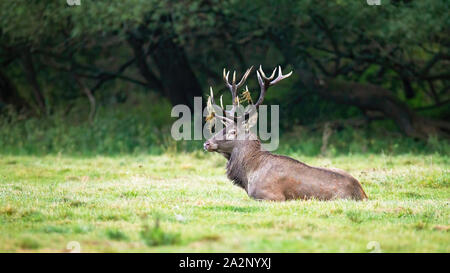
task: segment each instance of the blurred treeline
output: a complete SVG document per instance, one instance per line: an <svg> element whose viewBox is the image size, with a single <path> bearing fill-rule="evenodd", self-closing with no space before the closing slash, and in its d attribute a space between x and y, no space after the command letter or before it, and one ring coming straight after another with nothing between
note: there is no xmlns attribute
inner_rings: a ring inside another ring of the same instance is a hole
<svg viewBox="0 0 450 273"><path fill-rule="evenodd" d="M221 78L222 68L236 69L239 75L252 65L257 69L261 63L267 74L279 64L285 73L293 69L295 75L268 91L264 104L280 104L280 115L285 149L304 149L305 153L385 151L420 151L427 147L434 151L449 150L447 139L450 133L450 95L450 2L446 0L425 1L415 0L394 1L382 0L380 6L369 6L365 0L303 1L271 0L262 1L216 0L158 1L154 0L100 1L81 0L80 5L69 6L65 0L17 0L0 2L0 151L15 153L82 152L101 153L166 151L172 149L202 149L197 143L174 143L170 137L170 106L181 103L192 107L194 96L206 96L210 85L227 100L229 96ZM253 73L248 83L254 100L260 95L256 77ZM302 141L308 145L300 147Z"/></svg>

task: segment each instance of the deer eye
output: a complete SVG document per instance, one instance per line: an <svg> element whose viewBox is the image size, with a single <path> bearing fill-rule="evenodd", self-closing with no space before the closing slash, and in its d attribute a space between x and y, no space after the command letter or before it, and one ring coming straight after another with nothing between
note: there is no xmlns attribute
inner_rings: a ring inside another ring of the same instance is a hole
<svg viewBox="0 0 450 273"><path fill-rule="evenodd" d="M234 130L232 130L228 132L228 135L231 136L235 136L236 135L236 131Z"/></svg>

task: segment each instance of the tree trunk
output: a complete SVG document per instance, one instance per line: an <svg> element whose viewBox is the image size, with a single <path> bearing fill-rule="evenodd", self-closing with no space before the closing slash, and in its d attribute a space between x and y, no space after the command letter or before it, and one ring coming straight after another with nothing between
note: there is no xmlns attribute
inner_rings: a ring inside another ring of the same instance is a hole
<svg viewBox="0 0 450 273"><path fill-rule="evenodd" d="M195 75L190 66L183 48L179 46L171 39L167 38L159 43L151 54L154 61L160 72L160 78L166 97L170 100L173 105L184 104L193 109L194 96L202 96L202 89Z"/></svg>
<svg viewBox="0 0 450 273"><path fill-rule="evenodd" d="M32 57L29 51L25 51L22 57L22 65L24 69L25 75L30 85L31 85L36 103L42 115L46 113L46 109L45 100L39 84L37 80L36 73L33 63Z"/></svg>
<svg viewBox="0 0 450 273"><path fill-rule="evenodd" d="M345 82L333 79L327 79L316 86L316 89L322 97L338 102L356 106L365 110L373 110L381 112L387 117L393 120L402 132L408 136L423 139L428 137L429 135L442 134L448 137L450 132L450 122L430 120L423 117L419 116L414 112L404 103L387 90L378 86L370 84L364 84L352 82Z"/></svg>
<svg viewBox="0 0 450 273"><path fill-rule="evenodd" d="M143 49L144 41L143 34L130 32L128 40L136 58L136 63L141 75L146 79L149 87L161 92L174 105L183 104L193 109L194 96L202 96L201 86L198 82L196 77L191 68L183 48L179 46L171 39L166 36L171 36L166 33L164 37L154 47L150 54L160 74L159 80L151 71L146 60L147 57Z"/></svg>
<svg viewBox="0 0 450 273"><path fill-rule="evenodd" d="M136 60L137 67L141 75L146 81L148 87L157 91L162 91L162 86L159 80L152 72L149 67L147 63L147 57L143 49L143 40L137 37L138 36L130 31L128 39L128 42L132 49Z"/></svg>
<svg viewBox="0 0 450 273"><path fill-rule="evenodd" d="M19 95L14 85L5 73L0 69L0 103L8 105L12 105L18 110L30 108L27 102Z"/></svg>
<svg viewBox="0 0 450 273"><path fill-rule="evenodd" d="M78 75L74 73L73 76L75 80L87 97L89 101L90 105L90 111L88 116L88 120L90 125L93 125L95 115L96 111L96 100L92 92L82 81L78 76Z"/></svg>

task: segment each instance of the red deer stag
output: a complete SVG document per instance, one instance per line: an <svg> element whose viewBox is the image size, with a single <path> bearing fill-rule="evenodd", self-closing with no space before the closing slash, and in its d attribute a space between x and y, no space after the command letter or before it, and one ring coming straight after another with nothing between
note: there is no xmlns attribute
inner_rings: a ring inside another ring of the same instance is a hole
<svg viewBox="0 0 450 273"><path fill-rule="evenodd" d="M242 87L250 73L252 68L247 70L240 81L236 84L236 72L234 72L231 85L228 79L229 72L223 72L223 77L226 85L231 92L233 104L231 110L227 111L223 108L222 101L220 107L215 103L212 88L208 103L210 112L209 119L217 118L226 126L204 143L204 150L211 152L217 152L223 155L228 161L226 168L228 177L235 184L243 188L249 196L257 200L268 200L281 201L295 199L309 199L313 198L318 200L345 199L363 200L367 197L360 183L348 173L338 169L313 167L286 156L276 155L262 149L260 141L249 129L252 125L248 120L256 120L248 118L262 104L266 92L269 87L290 76L292 72L283 76L280 66L278 69L278 75L275 79L276 67L270 77L266 77L261 67L257 72L257 78L261 89L259 98L250 110L240 115L245 115L244 119L237 118L236 109L239 105L238 89ZM219 107L225 114L221 115L212 109Z"/></svg>

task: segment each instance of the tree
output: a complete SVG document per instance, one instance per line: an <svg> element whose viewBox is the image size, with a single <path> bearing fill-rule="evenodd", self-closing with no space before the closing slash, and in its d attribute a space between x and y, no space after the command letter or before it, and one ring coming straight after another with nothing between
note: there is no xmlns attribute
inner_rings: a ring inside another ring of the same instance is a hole
<svg viewBox="0 0 450 273"><path fill-rule="evenodd" d="M414 97L438 107L448 103L449 92L450 67L449 36L445 34L450 30L450 22L448 18L449 4L445 1L435 1L431 4L420 1L411 1L404 3L398 1L375 8L365 6L364 3L352 1L328 1L324 2L302 1L295 7L291 7L291 3L283 2L284 12L273 12L273 17L268 20L278 23L265 28L266 33L271 37L287 62L292 63L302 71L308 71L310 75L303 77L303 81L324 98L357 106L364 110L373 110L381 112L386 117L392 119L407 136L424 138L431 134L441 133L448 134L450 125L447 121L432 121L417 114L412 110L409 104ZM402 96L407 101L401 101ZM291 12L286 11L289 6Z"/></svg>
<svg viewBox="0 0 450 273"><path fill-rule="evenodd" d="M448 1L386 1L380 6L369 6L363 1L299 1L279 0L275 1L201 0L177 1L138 0L122 1L95 1L76 6L67 6L64 1L23 1L0 2L0 85L2 89L1 101L24 108L37 109L38 113L51 113L55 104L65 104L76 97L85 96L90 101L91 113L95 113L95 99L99 92L112 96L119 81L135 83L136 89L159 93L173 104L181 103L192 107L193 97L204 94L206 83L220 81L220 72L223 67L242 70L253 64L292 66L297 73L299 81L292 95L297 102L301 95L299 85L321 98L313 102L318 106L329 100L358 107L364 113L375 112L394 121L402 132L409 136L423 138L431 134L449 134L448 122L428 118L414 109L444 109L435 115L445 120L449 116L450 62L449 38L450 26Z"/></svg>

